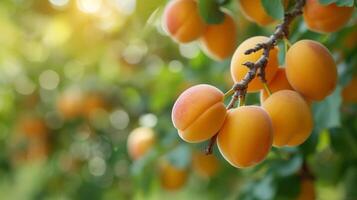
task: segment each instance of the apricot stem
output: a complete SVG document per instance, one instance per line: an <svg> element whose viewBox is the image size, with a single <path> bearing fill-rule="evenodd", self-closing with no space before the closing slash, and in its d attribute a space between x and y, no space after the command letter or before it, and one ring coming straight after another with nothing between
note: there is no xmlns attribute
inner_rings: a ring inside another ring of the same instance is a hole
<svg viewBox="0 0 357 200"><path fill-rule="evenodd" d="M232 87L231 89L227 91L224 95L224 98L226 98L230 96L234 93L234 89Z"/></svg>
<svg viewBox="0 0 357 200"><path fill-rule="evenodd" d="M269 87L267 83L263 83L264 88L268 95L268 96L272 95L272 92Z"/></svg>

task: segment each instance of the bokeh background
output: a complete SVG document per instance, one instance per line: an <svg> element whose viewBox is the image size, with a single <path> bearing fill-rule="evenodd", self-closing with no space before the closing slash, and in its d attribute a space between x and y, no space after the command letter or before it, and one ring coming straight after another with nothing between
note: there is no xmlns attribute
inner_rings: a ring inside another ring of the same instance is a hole
<svg viewBox="0 0 357 200"><path fill-rule="evenodd" d="M336 33L323 35L308 31L300 18L292 25L291 42L304 38L314 39L323 43L332 51L338 63L339 84L335 92L324 101L314 104L315 129L308 141L298 148L275 149L261 165L245 170L239 170L229 165L215 149L214 153L218 159L218 171L211 177L202 177L192 166L192 155L203 150L207 144L187 144L180 139L171 122L171 108L178 95L185 89L196 84L205 83L214 85L226 92L232 85L229 69L230 59L220 62L213 61L201 51L199 43L177 44L166 34L161 25L161 16L167 0L0 0L0 199L198 199L294 199L300 191L300 172L302 167L307 165L313 175L318 198L324 200L357 199L357 109L354 102L345 102L341 94L344 88L356 73L357 60L356 51L357 31L355 15L346 28ZM129 132L140 127L150 128L155 134L156 139L154 147L141 159L132 162L127 153L127 139ZM168 191L161 186L159 164L163 159L175 166L187 170L187 181L182 188L175 191ZM247 21L241 14L235 0L224 6L233 13L238 29L238 42L255 35L271 35L275 26L262 27ZM259 94L249 94L247 104L259 104ZM284 63L284 44L279 44L281 65Z"/></svg>

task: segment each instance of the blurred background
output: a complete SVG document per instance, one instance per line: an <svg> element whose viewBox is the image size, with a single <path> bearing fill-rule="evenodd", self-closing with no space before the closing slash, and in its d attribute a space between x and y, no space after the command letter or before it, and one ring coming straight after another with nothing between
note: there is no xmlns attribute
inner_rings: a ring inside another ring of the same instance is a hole
<svg viewBox="0 0 357 200"><path fill-rule="evenodd" d="M275 149L261 165L241 171L228 164L215 149L215 158L205 159L201 155L207 143L187 144L180 139L171 122L171 107L181 92L192 85L203 83L214 85L223 91L230 89L232 85L229 69L230 60L216 62L203 53L198 42L178 44L168 37L161 25L161 16L167 0L0 0L0 199L218 199L296 199L301 189L301 175L308 173L313 180L318 200L357 199L357 108L355 102L344 99L346 95L357 92L356 86L343 94L344 89L356 73L356 43L357 39L356 14L347 27L340 31L326 36L308 31L300 18L292 25L291 42L307 37L322 42L332 51L338 63L339 84L335 92L324 101L314 104L315 129L308 141L298 148ZM231 11L237 25L237 37L239 42L256 35L270 35L274 29L274 25L262 28L242 17L235 0L224 6ZM127 144L128 134L134 131L151 133L154 144L142 158L134 160L128 156ZM247 104L259 104L259 94L249 94ZM279 43L281 63L284 63L284 44ZM180 182L173 186L164 181Z"/></svg>

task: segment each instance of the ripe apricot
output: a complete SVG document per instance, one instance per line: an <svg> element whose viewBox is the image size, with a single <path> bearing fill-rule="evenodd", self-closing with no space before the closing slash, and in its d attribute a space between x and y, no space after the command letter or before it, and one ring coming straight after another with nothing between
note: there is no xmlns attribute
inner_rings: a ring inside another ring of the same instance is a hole
<svg viewBox="0 0 357 200"><path fill-rule="evenodd" d="M349 20L352 16L353 11L353 7L339 7L334 3L327 5L323 5L317 0L307 0L304 9L303 14L304 20L308 28L313 31L321 33L329 33L337 31L343 27Z"/></svg>
<svg viewBox="0 0 357 200"><path fill-rule="evenodd" d="M171 190L176 190L182 187L186 182L188 173L186 169L182 169L177 167L173 165L167 161L164 161L160 163L160 179L161 185L164 189Z"/></svg>
<svg viewBox="0 0 357 200"><path fill-rule="evenodd" d="M219 162L217 158L213 155L205 155L204 153L200 152L195 152L193 156L193 168L196 173L201 176L207 178L214 176L217 172L219 168Z"/></svg>
<svg viewBox="0 0 357 200"><path fill-rule="evenodd" d="M277 92L277 91L286 89L289 90L293 90L293 89L287 79L285 69L283 68L279 68L276 74L269 84L268 85L272 93ZM262 89L260 93L260 102L263 103L269 96L269 95L266 90Z"/></svg>
<svg viewBox="0 0 357 200"><path fill-rule="evenodd" d="M275 21L274 20L274 19L266 13L266 12L261 2L261 0L239 0L240 7L243 14L247 19L260 25L263 26L270 24Z"/></svg>
<svg viewBox="0 0 357 200"><path fill-rule="evenodd" d="M234 20L231 15L225 12L224 21L220 24L212 24L207 26L206 30L201 39L203 48L206 53L211 57L216 60L223 60L227 58L232 55L236 47L236 39L237 29Z"/></svg>
<svg viewBox="0 0 357 200"><path fill-rule="evenodd" d="M273 129L271 120L267 112L263 108L256 106L243 106L229 111L224 124L217 137L217 144L220 151L223 156L229 163L235 167L240 168L248 167L256 164L260 162L265 158L271 147L273 138Z"/></svg>
<svg viewBox="0 0 357 200"><path fill-rule="evenodd" d="M127 141L127 148L129 155L133 160L137 160L143 156L151 149L155 142L155 135L154 131L150 128L144 127L140 127L135 129L129 134Z"/></svg>
<svg viewBox="0 0 357 200"><path fill-rule="evenodd" d="M249 49L253 48L259 43L265 42L270 38L262 36L256 36L248 39L243 42L239 46L236 50L232 58L231 65L231 74L234 81L237 82L241 81L249 70L246 66L242 65L247 62L255 62L262 56L263 50L258 51L245 56L245 51ZM278 61L278 48L274 47L270 52L268 62L265 69L267 82L270 82L273 78L278 69L279 64ZM257 76L250 83L248 87L248 92L256 92L263 88L263 85Z"/></svg>
<svg viewBox="0 0 357 200"><path fill-rule="evenodd" d="M163 26L166 31L170 34L172 38L179 42L184 43L190 42L199 38L204 32L206 25L201 17L199 13L198 8L196 1L192 0L173 0L166 6L163 17Z"/></svg>
<svg viewBox="0 0 357 200"><path fill-rule="evenodd" d="M357 101L357 76L355 76L345 87L342 91L342 96L344 104L345 103L356 103Z"/></svg>
<svg viewBox="0 0 357 200"><path fill-rule="evenodd" d="M281 90L276 92L269 97L263 102L262 106L268 113L272 121L274 131L274 135L273 146L279 147L286 146L296 146L301 144L310 136L313 126L313 120L311 111L308 105L301 95L294 91L290 90Z"/></svg>
<svg viewBox="0 0 357 200"><path fill-rule="evenodd" d="M18 121L17 126L17 131L21 134L30 139L37 139L41 140L48 137L48 129L46 125L44 120L40 118L36 117L28 116L24 116Z"/></svg>
<svg viewBox="0 0 357 200"><path fill-rule="evenodd" d="M81 94L77 92L73 91L66 91L58 98L57 103L57 109L62 116L67 119L73 118L77 117L81 115L82 109L83 98Z"/></svg>
<svg viewBox="0 0 357 200"><path fill-rule="evenodd" d="M298 196L297 200L314 200L316 199L316 195L313 181L310 179L304 178L301 183L300 192Z"/></svg>
<svg viewBox="0 0 357 200"><path fill-rule="evenodd" d="M336 86L337 82L337 70L335 62L333 58L328 49L321 44L317 42L310 40L301 40L292 45L290 49L287 51L286 58L286 74L289 82L291 86L305 97L310 100L322 100L327 96L332 93Z"/></svg>
<svg viewBox="0 0 357 200"><path fill-rule="evenodd" d="M84 98L82 108L82 114L87 117L89 117L96 111L102 109L107 109L108 106L106 101L105 100L100 94L90 93L91 94L87 94Z"/></svg>
<svg viewBox="0 0 357 200"><path fill-rule="evenodd" d="M182 93L176 101L173 107L172 112L172 120L174 125L178 130L179 136L184 140L188 142L200 142L206 140L210 138L218 132L222 125L224 121L226 114L226 109L224 105L223 100L224 95L221 91L214 87L206 84L202 84L191 87Z"/></svg>

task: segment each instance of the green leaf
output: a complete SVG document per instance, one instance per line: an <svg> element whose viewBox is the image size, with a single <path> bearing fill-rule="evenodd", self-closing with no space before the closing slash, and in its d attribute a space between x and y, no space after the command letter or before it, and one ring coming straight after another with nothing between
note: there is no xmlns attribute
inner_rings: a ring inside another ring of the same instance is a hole
<svg viewBox="0 0 357 200"><path fill-rule="evenodd" d="M170 162L171 163L175 166L182 169L187 167L190 163L191 159L191 152L188 146L189 145L183 144L181 145L180 145L173 150L167 155Z"/></svg>
<svg viewBox="0 0 357 200"><path fill-rule="evenodd" d="M322 130L327 128L331 128L340 126L340 106L342 101L341 98L341 88L339 85L334 92L323 101L314 105L313 109L314 113L314 120L316 125L316 129L318 130Z"/></svg>
<svg viewBox="0 0 357 200"><path fill-rule="evenodd" d="M320 3L324 5L328 5L334 3L336 3L337 6L342 7L342 6L351 7L354 5L354 0L319 0Z"/></svg>
<svg viewBox="0 0 357 200"><path fill-rule="evenodd" d="M198 2L199 10L200 14L206 23L211 24L218 24L224 21L224 14L220 9L220 3L215 0L199 0ZM225 2L223 1L219 1L223 3Z"/></svg>
<svg viewBox="0 0 357 200"><path fill-rule="evenodd" d="M272 17L276 19L282 19L284 15L284 7L281 0L261 0L263 6L266 12Z"/></svg>

